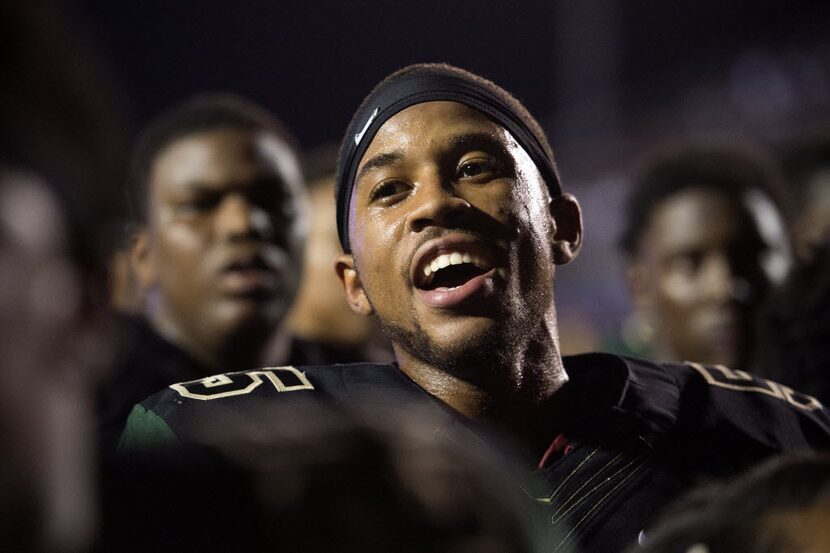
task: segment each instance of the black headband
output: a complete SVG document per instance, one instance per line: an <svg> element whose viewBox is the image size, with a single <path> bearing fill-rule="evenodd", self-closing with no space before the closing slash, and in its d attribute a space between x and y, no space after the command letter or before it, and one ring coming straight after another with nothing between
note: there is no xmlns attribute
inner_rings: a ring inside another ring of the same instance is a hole
<svg viewBox="0 0 830 553"><path fill-rule="evenodd" d="M402 74L383 83L372 92L352 119L341 147L336 186L337 224L339 238L344 252L351 253L348 232L348 214L357 168L370 143L381 126L394 115L412 105L434 101L454 101L468 106L484 113L502 125L527 152L536 165L548 186L552 196L561 195L561 189L553 158L540 131L528 124L529 115L521 113L509 101L512 97L492 83L476 80L474 76L447 66L435 66L428 69Z"/></svg>

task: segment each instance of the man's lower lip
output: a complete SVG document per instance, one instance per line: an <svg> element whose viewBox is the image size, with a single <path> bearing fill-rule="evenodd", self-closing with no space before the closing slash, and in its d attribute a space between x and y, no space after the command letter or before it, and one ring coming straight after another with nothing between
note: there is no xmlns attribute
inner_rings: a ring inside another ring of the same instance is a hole
<svg viewBox="0 0 830 553"><path fill-rule="evenodd" d="M224 273L220 281L223 289L232 293L244 293L261 290L269 290L276 287L277 280L273 272L264 270L235 270Z"/></svg>
<svg viewBox="0 0 830 553"><path fill-rule="evenodd" d="M474 298L480 298L493 289L493 277L496 271L494 268L487 272L473 278L461 285L453 288L443 288L428 290L418 289L417 292L422 301L429 306L439 308L450 308L458 306Z"/></svg>

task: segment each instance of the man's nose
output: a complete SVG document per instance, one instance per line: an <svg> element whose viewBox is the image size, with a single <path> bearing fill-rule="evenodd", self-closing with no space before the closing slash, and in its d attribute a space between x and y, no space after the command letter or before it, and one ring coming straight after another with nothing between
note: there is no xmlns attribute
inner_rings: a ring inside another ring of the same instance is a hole
<svg viewBox="0 0 830 553"><path fill-rule="evenodd" d="M457 225L471 209L470 203L459 194L453 183L442 180L438 174L422 177L421 182L417 183L415 193L411 200L413 207L407 215L407 227L414 232L419 232L430 226L451 227Z"/></svg>
<svg viewBox="0 0 830 553"><path fill-rule="evenodd" d="M241 194L231 194L224 199L220 205L215 224L217 235L222 238L231 240L256 238L261 239L269 239L273 232L273 226L270 218L266 210L252 202L245 196Z"/></svg>
<svg viewBox="0 0 830 553"><path fill-rule="evenodd" d="M704 293L707 298L720 302L735 301L744 303L750 300L752 291L749 281L735 270L727 254L719 254L708 257L704 265L703 279Z"/></svg>

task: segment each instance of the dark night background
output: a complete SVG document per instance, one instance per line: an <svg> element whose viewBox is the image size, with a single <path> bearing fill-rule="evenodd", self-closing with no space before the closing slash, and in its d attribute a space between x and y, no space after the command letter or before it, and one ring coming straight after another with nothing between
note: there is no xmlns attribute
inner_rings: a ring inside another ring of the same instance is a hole
<svg viewBox="0 0 830 553"><path fill-rule="evenodd" d="M631 163L654 146L678 140L725 140L775 149L795 136L824 129L830 112L830 2L719 1L589 0L504 2L460 0L364 1L222 1L84 0L77 7L124 99L130 136L157 113L197 92L222 90L240 93L271 109L288 124L306 150L339 139L354 109L372 86L389 72L416 61L446 61L489 77L516 94L548 129L567 188L578 195L585 212L587 242L579 261L561 273L557 301L570 320L585 319L603 335L614 334L627 306L614 244L619 230L620 207Z"/></svg>
<svg viewBox="0 0 830 553"><path fill-rule="evenodd" d="M645 1L611 2L596 0L502 2L461 0L451 1L288 1L262 0L233 3L211 0L189 1L115 1L85 0L80 6L127 98L137 124L191 94L206 90L233 90L267 106L287 122L305 147L338 139L351 114L369 88L387 73L415 61L447 61L480 73L512 89L542 121L553 127L565 106L602 96L630 119L645 108L667 101L670 97L706 78L725 74L747 52L785 55L827 47L830 7L825 2L719 1Z"/></svg>

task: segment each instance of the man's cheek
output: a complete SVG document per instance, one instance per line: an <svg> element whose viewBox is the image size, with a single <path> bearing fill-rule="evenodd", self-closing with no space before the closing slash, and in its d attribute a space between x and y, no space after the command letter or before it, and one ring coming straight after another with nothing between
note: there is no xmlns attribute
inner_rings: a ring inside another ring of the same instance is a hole
<svg viewBox="0 0 830 553"><path fill-rule="evenodd" d="M688 277L672 272L660 279L659 284L663 296L671 303L676 303L681 306L689 304L693 302L697 294L694 284Z"/></svg>
<svg viewBox="0 0 830 553"><path fill-rule="evenodd" d="M366 217L359 228L354 232L354 236L365 241L367 247L372 248L375 254L389 255L388 251L394 251L399 246L402 235L402 230L406 223L406 214L402 211L398 213L394 210L386 210L374 213Z"/></svg>
<svg viewBox="0 0 830 553"><path fill-rule="evenodd" d="M165 235L169 243L179 248L186 249L194 249L203 247L205 239L204 229L187 224L172 224L165 229Z"/></svg>
<svg viewBox="0 0 830 553"><path fill-rule="evenodd" d="M349 234L349 244L352 252L356 254L359 252L362 254L366 248L366 239L365 226L357 223L350 221Z"/></svg>

